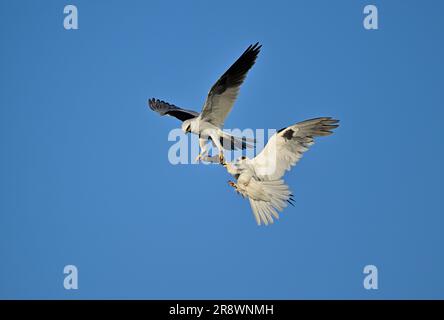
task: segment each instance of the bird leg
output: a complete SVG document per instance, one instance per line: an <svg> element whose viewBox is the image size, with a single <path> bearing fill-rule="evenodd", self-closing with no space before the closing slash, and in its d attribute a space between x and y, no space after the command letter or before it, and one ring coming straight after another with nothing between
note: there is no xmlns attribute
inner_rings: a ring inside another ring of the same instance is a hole
<svg viewBox="0 0 444 320"><path fill-rule="evenodd" d="M230 180L229 179L228 184L232 187L233 187L238 194L240 194L240 192L239 192L237 184Z"/></svg>
<svg viewBox="0 0 444 320"><path fill-rule="evenodd" d="M218 150L219 162L221 164L225 163L225 161L223 151L224 149L220 141L218 140L220 139L218 135L210 135L212 140L214 144Z"/></svg>
<svg viewBox="0 0 444 320"><path fill-rule="evenodd" d="M219 152L219 160L220 164L224 164L225 162L225 161L224 157L223 152Z"/></svg>
<svg viewBox="0 0 444 320"><path fill-rule="evenodd" d="M195 162L199 162L202 158L202 153L199 153L195 160Z"/></svg>
<svg viewBox="0 0 444 320"><path fill-rule="evenodd" d="M200 147L198 156L196 157L195 162L199 162L199 161L203 160L204 156L207 156L208 152L207 148L207 144L208 140L204 138L200 137L199 140L199 147Z"/></svg>
<svg viewBox="0 0 444 320"><path fill-rule="evenodd" d="M206 157L208 153L207 146L205 143L202 143L203 140L201 139L199 140L200 146L200 151L198 155L195 160L197 162L201 161L205 157Z"/></svg>

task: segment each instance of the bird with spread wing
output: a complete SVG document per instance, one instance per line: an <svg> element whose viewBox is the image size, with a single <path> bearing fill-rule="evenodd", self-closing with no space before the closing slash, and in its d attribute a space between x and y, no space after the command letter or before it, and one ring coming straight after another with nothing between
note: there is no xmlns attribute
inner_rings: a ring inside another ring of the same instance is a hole
<svg viewBox="0 0 444 320"><path fill-rule="evenodd" d="M219 151L219 162L224 163L223 150L236 150L250 148L254 147L254 139L236 137L227 133L222 130L225 120L231 110L238 95L241 86L248 72L254 64L262 46L257 43L248 47L244 52L234 63L217 81L212 87L208 94L201 113L181 108L163 101L156 99L148 99L149 107L161 115L167 115L175 117L182 121L182 130L186 133L193 133L199 135L199 140L200 152L196 160L200 160L207 156L209 150L207 148L209 139Z"/></svg>
<svg viewBox="0 0 444 320"><path fill-rule="evenodd" d="M252 159L242 156L232 163L222 163L227 170L237 181L236 183L231 181L229 183L236 191L244 197L248 198L257 223L259 225L273 223L273 218L279 218L278 212L283 210L288 204L292 204L293 200L293 196L289 188L282 179L283 175L293 166L299 161L303 154L314 142L315 137L327 136L333 133L332 130L338 127L339 120L336 120L329 117L322 117L304 121L280 130L271 137L265 147L257 156Z"/></svg>

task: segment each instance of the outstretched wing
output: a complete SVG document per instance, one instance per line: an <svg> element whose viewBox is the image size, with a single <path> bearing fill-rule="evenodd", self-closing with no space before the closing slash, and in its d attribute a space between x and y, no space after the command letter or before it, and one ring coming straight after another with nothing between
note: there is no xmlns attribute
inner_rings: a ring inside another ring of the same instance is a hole
<svg viewBox="0 0 444 320"><path fill-rule="evenodd" d="M273 180L280 179L284 174L286 170L290 170L299 160L304 152L314 143L314 137L321 136L327 136L333 133L331 130L337 128L339 121L328 117L323 117L304 121L280 130L272 136L261 153L250 161L253 166L256 174L260 179L267 180Z"/></svg>
<svg viewBox="0 0 444 320"><path fill-rule="evenodd" d="M148 102L150 109L158 113L162 116L167 115L172 116L182 121L194 118L200 115L199 113L194 111L183 109L176 106L160 100L152 98L148 100Z"/></svg>
<svg viewBox="0 0 444 320"><path fill-rule="evenodd" d="M257 43L253 45L250 45L242 55L238 59L219 79L212 87L209 92L203 108L201 116L202 120L207 121L218 127L222 127L225 119L230 111L238 95L240 87L244 80L249 70L254 64L262 46Z"/></svg>

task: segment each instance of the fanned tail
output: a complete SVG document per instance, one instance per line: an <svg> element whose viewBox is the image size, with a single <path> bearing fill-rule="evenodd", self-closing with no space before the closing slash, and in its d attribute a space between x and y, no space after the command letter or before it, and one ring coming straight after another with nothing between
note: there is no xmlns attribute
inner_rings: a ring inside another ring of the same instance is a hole
<svg viewBox="0 0 444 320"><path fill-rule="evenodd" d="M285 184L283 180L275 180L271 181L257 181L260 185L268 200L260 200L249 197L250 204L257 223L259 225L263 224L267 225L273 223L273 216L275 219L279 219L279 212L283 210L289 204L293 205L294 200L289 187Z"/></svg>

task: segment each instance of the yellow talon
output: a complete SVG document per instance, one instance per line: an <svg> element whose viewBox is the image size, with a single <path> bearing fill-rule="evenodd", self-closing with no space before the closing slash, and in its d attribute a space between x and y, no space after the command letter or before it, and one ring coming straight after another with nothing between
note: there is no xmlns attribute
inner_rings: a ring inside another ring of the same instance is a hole
<svg viewBox="0 0 444 320"><path fill-rule="evenodd" d="M229 179L228 184L235 189L236 193L242 196L243 198L244 196L239 190L237 184L230 180Z"/></svg>

